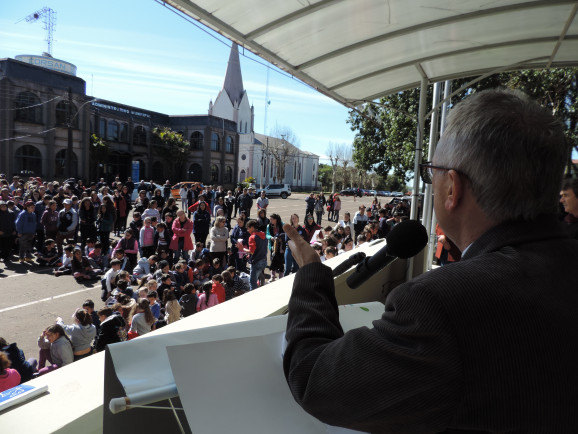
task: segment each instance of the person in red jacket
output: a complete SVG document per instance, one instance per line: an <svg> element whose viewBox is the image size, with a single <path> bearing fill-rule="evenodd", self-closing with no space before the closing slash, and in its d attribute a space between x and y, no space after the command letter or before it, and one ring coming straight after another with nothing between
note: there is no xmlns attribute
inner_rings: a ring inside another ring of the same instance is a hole
<svg viewBox="0 0 578 434"><path fill-rule="evenodd" d="M174 221L172 226L173 236L169 247L174 253L174 263L177 263L181 255L188 262L189 251L194 248L191 236L193 229L193 222L188 219L184 211L180 210L177 213L177 217Z"/></svg>

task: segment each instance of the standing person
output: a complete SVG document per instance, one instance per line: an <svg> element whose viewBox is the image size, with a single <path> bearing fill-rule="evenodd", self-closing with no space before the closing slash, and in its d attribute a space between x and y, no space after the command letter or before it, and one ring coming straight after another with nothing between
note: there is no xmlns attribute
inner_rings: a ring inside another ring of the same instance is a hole
<svg viewBox="0 0 578 434"><path fill-rule="evenodd" d="M188 208L187 201L188 193L189 193L188 189L187 184L182 183L180 188L179 190L179 194L181 202L181 209L185 210L186 209Z"/></svg>
<svg viewBox="0 0 578 434"><path fill-rule="evenodd" d="M332 205L333 213L333 217L332 221L334 222L338 222L339 220L339 215L341 208L342 203L341 202L339 195L337 193L334 197Z"/></svg>
<svg viewBox="0 0 578 434"><path fill-rule="evenodd" d="M80 232L81 244L81 249L85 250L84 249L87 240L95 240L97 235L96 226L96 217L94 207L90 198L86 197L81 200L81 201L78 213L79 219Z"/></svg>
<svg viewBox="0 0 578 434"><path fill-rule="evenodd" d="M127 221L131 208L131 198L128 193L128 188L125 186L121 186L120 191L116 189L114 196L114 204L116 212L115 229L117 237L118 236L127 229Z"/></svg>
<svg viewBox="0 0 578 434"><path fill-rule="evenodd" d="M284 245L286 246L285 251L284 260L285 258L285 275L289 275L293 272L297 272L299 266L293 257L290 247L288 243L290 239L286 233L284 233L283 238ZM299 225L299 218L297 214L292 214L290 217L290 225L295 228L301 237L305 237L305 232L302 226Z"/></svg>
<svg viewBox="0 0 578 434"><path fill-rule="evenodd" d="M41 219L41 223L44 228L45 238L56 239L58 232L58 217L57 204L55 200L50 200L47 207L42 215Z"/></svg>
<svg viewBox="0 0 578 434"><path fill-rule="evenodd" d="M305 240L310 243L313 239L314 236L317 231L322 229L315 221L312 213L305 216L305 221L303 227L304 232L303 235Z"/></svg>
<svg viewBox="0 0 578 434"><path fill-rule="evenodd" d="M108 254L110 243L110 233L113 229L114 219L112 213L105 204L101 204L99 208L96 221L97 235L102 247L102 251L103 255Z"/></svg>
<svg viewBox="0 0 578 434"><path fill-rule="evenodd" d="M78 214L72 207L72 200L67 198L63 200L63 209L59 211L58 218L58 232L56 238L57 247L60 256L62 255L63 247L63 242L69 238L74 238L78 222Z"/></svg>
<svg viewBox="0 0 578 434"><path fill-rule="evenodd" d="M151 222L151 217L144 218L144 225L140 230L139 237L139 241L141 256L147 258L155 253L155 238L156 230L152 227ZM167 248L168 239L165 239L164 235L164 230L167 226L163 224L162 234L161 241L163 241L165 249ZM158 237L157 240L158 243Z"/></svg>
<svg viewBox="0 0 578 434"><path fill-rule="evenodd" d="M413 432L520 432L564 433L577 432L578 351L567 343L578 340L576 321L578 298L575 286L568 284L568 270L575 270L578 259L578 242L565 234L556 217L558 193L569 149L561 123L547 110L520 92L508 90L490 90L475 93L453 107L431 163L422 163L423 182L431 182L435 196L434 209L440 226L464 254L460 262L427 272L399 286L387 295L385 313L373 322L373 328L363 327L344 333L339 323L331 269L322 265L306 243L296 245L303 266L295 278L288 310L284 370L294 398L307 412L329 424L370 432L396 431ZM335 382L335 372L340 374L340 382Z"/></svg>
<svg viewBox="0 0 578 434"><path fill-rule="evenodd" d="M306 208L305 215L306 216L310 214L313 215L314 211L315 203L315 198L314 193L310 193L310 194L305 200L306 204Z"/></svg>
<svg viewBox="0 0 578 434"><path fill-rule="evenodd" d="M3 259L5 266L11 262L11 254L14 243L14 240L17 233L16 231L15 218L14 214L8 207L5 201L0 200L0 259Z"/></svg>
<svg viewBox="0 0 578 434"><path fill-rule="evenodd" d="M170 213L174 216L177 212L179 208L176 204L176 200L172 197L167 200L165 207L162 210L161 214L161 218L164 222L165 220L165 214Z"/></svg>
<svg viewBox="0 0 578 434"><path fill-rule="evenodd" d="M191 234L193 230L193 222L190 221L183 210L179 210L177 213L177 217L174 221L172 227L173 236L169 247L174 253L173 263L177 263L180 257L188 261L188 252L194 248L192 243Z"/></svg>
<svg viewBox="0 0 578 434"><path fill-rule="evenodd" d="M235 198L232 194L232 190L228 190L227 195L224 199L225 207L226 212L227 226L231 226L230 222L233 215L233 210L235 202Z"/></svg>
<svg viewBox="0 0 578 434"><path fill-rule="evenodd" d="M38 251L44 246L45 236L44 227L42 224L41 219L44 212L48 207L51 197L52 196L44 194L44 196L38 200L35 204L35 212L37 219L36 236L35 234L36 243L36 247Z"/></svg>
<svg viewBox="0 0 578 434"><path fill-rule="evenodd" d="M435 256L439 261L440 266L443 266L453 262L458 262L461 258L461 251L457 247L445 234L439 225L440 224L436 224L437 247L436 249Z"/></svg>
<svg viewBox="0 0 578 434"><path fill-rule="evenodd" d="M271 260L271 263L269 267L271 274L270 282L273 282L278 277L279 279L283 277L284 273L284 254L285 252L283 223L279 214L273 213L270 217L270 222L266 230L266 235L268 242Z"/></svg>
<svg viewBox="0 0 578 434"><path fill-rule="evenodd" d="M242 189L239 185L235 190L234 197L235 199L234 204L233 217L236 218L238 214L239 206L239 198L242 194Z"/></svg>
<svg viewBox="0 0 578 434"><path fill-rule="evenodd" d="M171 191L172 189L170 181L168 178L163 186L163 196L165 203L166 203L171 196Z"/></svg>
<svg viewBox="0 0 578 434"><path fill-rule="evenodd" d="M25 209L20 212L16 219L16 229L19 240L19 258L20 262L33 262L33 256L32 252L34 241L34 237L36 232L37 220L34 210L35 208L35 204L32 200L25 203Z"/></svg>
<svg viewBox="0 0 578 434"><path fill-rule="evenodd" d="M360 205L358 210L354 216L353 220L353 224L354 228L355 238L361 233L369 220L368 216L365 212L366 208L365 205Z"/></svg>
<svg viewBox="0 0 578 434"><path fill-rule="evenodd" d="M76 361L89 356L92 352L92 342L96 335L96 328L93 322L92 316L84 309L78 309L73 316L74 320L74 324L70 325L65 325L60 317L55 322L62 327L69 337L72 345L74 362Z"/></svg>
<svg viewBox="0 0 578 434"><path fill-rule="evenodd" d="M267 226L269 225L270 221L268 217L267 218L267 213L266 209L263 208L258 211L258 215L256 220L258 224L258 230L264 232L267 230Z"/></svg>
<svg viewBox="0 0 578 434"><path fill-rule="evenodd" d="M321 225L322 223L322 217L325 212L324 205L325 207L325 200L320 197L322 196L316 195L314 209L316 217L316 221L317 225Z"/></svg>
<svg viewBox="0 0 578 434"><path fill-rule="evenodd" d="M211 246L210 244L211 259L219 258L222 264L224 263L225 257L227 250L227 243L229 236L229 232L226 226L226 219L224 216L220 216L215 219L214 225L210 231L210 236Z"/></svg>
<svg viewBox="0 0 578 434"><path fill-rule="evenodd" d="M257 201L257 206L258 210L263 209L265 209L266 210L269 205L269 199L266 197L266 193L263 189L260 194L260 196Z"/></svg>
<svg viewBox="0 0 578 434"><path fill-rule="evenodd" d="M238 201L239 212L245 215L245 218L249 220L250 216L251 209L253 205L253 199L249 193L247 188L243 188L243 193L239 196Z"/></svg>
<svg viewBox="0 0 578 434"><path fill-rule="evenodd" d="M130 198L131 197L134 190L134 182L133 182L131 177L128 177L126 183L123 185L127 187L127 192Z"/></svg>
<svg viewBox="0 0 578 434"><path fill-rule="evenodd" d="M566 180L563 185L560 194L560 202L563 206L567 214L564 219L564 226L568 233L573 238L578 239L578 178L573 180Z"/></svg>
<svg viewBox="0 0 578 434"><path fill-rule="evenodd" d="M258 230L258 223L254 220L249 220L246 225L249 234L248 247L245 247L240 241L237 246L239 250L251 255L250 287L250 291L256 289L258 280L262 280L261 276L267 265L267 242L265 233Z"/></svg>
<svg viewBox="0 0 578 434"><path fill-rule="evenodd" d="M235 263L235 268L240 272L247 272L247 264L244 252L238 250L238 243L241 242L241 244L248 245L248 241L249 235L245 226L245 219L242 215L237 218L237 225L233 229L230 236L231 240L231 253Z"/></svg>
<svg viewBox="0 0 578 434"><path fill-rule="evenodd" d="M199 201L198 209L194 212L193 216L193 220L194 226L193 231L195 238L195 242L200 242L206 245L206 239L210 230L211 217L209 212L207 209L207 203L203 200L204 201Z"/></svg>

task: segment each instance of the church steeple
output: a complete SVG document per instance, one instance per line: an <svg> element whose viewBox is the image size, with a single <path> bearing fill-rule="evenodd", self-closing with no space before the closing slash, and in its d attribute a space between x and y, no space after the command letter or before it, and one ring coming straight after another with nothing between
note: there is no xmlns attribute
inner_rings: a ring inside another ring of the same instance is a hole
<svg viewBox="0 0 578 434"><path fill-rule="evenodd" d="M233 43L230 54L223 88L227 93L233 105L238 105L241 101L244 94L244 90L240 65L238 47L237 43Z"/></svg>

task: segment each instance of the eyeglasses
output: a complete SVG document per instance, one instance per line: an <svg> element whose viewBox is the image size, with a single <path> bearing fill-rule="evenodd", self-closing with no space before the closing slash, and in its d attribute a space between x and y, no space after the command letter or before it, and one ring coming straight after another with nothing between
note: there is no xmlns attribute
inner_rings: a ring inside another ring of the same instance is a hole
<svg viewBox="0 0 578 434"><path fill-rule="evenodd" d="M420 175L423 182L427 184L432 184L433 170L441 170L446 171L453 170L461 175L465 176L467 179L467 175L457 169L433 165L429 160L419 164L420 171Z"/></svg>

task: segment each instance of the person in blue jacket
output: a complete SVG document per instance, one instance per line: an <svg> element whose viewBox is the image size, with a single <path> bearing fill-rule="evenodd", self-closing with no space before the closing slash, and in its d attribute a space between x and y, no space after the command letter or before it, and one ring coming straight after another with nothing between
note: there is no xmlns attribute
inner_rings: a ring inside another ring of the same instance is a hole
<svg viewBox="0 0 578 434"><path fill-rule="evenodd" d="M34 238L36 232L37 222L37 217L35 213L35 204L32 200L25 203L25 209L20 212L16 220L16 229L19 239L19 258L20 262L33 262L33 257L32 253Z"/></svg>

